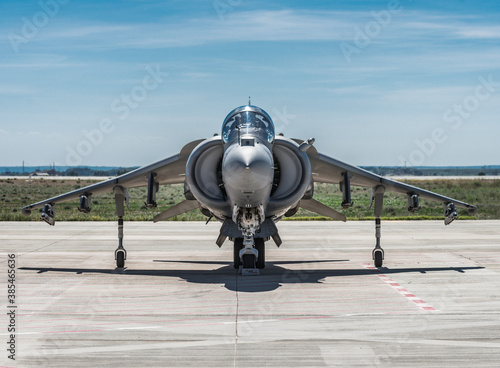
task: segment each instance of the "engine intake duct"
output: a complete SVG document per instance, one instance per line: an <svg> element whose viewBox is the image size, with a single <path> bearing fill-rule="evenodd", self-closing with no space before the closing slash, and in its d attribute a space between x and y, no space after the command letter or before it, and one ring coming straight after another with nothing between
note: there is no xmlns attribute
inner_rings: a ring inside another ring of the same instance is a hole
<svg viewBox="0 0 500 368"><path fill-rule="evenodd" d="M295 142L286 138L277 136L273 148L274 157L276 161L274 166L287 169L280 170L279 182L276 188L270 198L267 211L271 213L278 209L296 206L306 193L309 187L312 195L312 182L311 167L307 154L299 149L299 145Z"/></svg>
<svg viewBox="0 0 500 368"><path fill-rule="evenodd" d="M218 168L224 152L222 144L221 138L217 136L206 140L200 143L192 152L187 162L186 169L186 175L185 194L187 199L196 199L212 209L217 209L224 213L227 207L226 198L219 184L218 173ZM230 213L225 214L230 216Z"/></svg>

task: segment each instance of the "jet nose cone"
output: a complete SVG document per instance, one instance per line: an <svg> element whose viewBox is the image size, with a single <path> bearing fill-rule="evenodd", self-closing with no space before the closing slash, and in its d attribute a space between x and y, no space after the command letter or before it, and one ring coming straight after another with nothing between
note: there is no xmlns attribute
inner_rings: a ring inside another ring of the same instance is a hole
<svg viewBox="0 0 500 368"><path fill-rule="evenodd" d="M226 187L231 187L246 192L252 192L271 185L274 175L273 163L272 156L269 150L263 145L249 146L243 146L235 145L229 148L223 158L222 170L223 180Z"/></svg>

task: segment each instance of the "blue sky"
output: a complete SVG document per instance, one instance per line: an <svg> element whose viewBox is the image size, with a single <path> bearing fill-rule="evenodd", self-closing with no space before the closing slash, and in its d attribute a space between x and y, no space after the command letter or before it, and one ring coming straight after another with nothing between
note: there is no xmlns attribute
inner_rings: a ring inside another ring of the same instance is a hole
<svg viewBox="0 0 500 368"><path fill-rule="evenodd" d="M302 138L315 137L318 151L357 165L424 165L500 165L500 4L495 1L314 1L187 0L86 1L64 0L14 1L4 0L0 6L0 122L1 166L18 165L24 160L27 165L67 164L132 166L146 164L174 154L187 142L219 133L222 121L232 108L245 104L251 95L252 103L265 109L274 119L279 131L290 137Z"/></svg>

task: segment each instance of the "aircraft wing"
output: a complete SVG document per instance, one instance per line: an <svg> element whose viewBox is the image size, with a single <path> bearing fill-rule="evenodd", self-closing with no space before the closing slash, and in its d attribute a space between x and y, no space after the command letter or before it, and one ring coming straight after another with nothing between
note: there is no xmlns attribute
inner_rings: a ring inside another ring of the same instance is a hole
<svg viewBox="0 0 500 368"><path fill-rule="evenodd" d="M148 186L148 174L151 172L157 173L156 180L160 185L165 184L174 184L183 183L185 179L185 172L187 159L194 148L205 139L199 139L191 142L184 146L178 154L145 166L112 179L107 180L82 188L51 198L23 207L23 213L28 214L31 209L42 207L46 204L54 204L77 199L81 196L89 193L94 194L98 194L113 191L114 186L120 186L125 189L130 188Z"/></svg>
<svg viewBox="0 0 500 368"><path fill-rule="evenodd" d="M351 185L374 188L380 185L384 186L386 190L411 195L417 195L425 199L443 202L445 205L451 203L461 207L467 208L471 214L477 213L477 207L467 203L448 197L417 187L386 178L370 172L358 167L351 165L319 153L314 147L310 147L307 152L311 165L312 174L314 182L321 183L341 183L344 179L344 173L349 173L350 181Z"/></svg>

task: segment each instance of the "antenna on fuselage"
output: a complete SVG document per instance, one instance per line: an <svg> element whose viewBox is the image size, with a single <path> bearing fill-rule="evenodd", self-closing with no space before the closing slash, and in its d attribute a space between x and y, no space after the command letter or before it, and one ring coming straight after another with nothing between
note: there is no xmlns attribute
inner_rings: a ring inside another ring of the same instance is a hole
<svg viewBox="0 0 500 368"><path fill-rule="evenodd" d="M251 103L251 98L249 95L249 100L248 104L250 107Z"/></svg>

